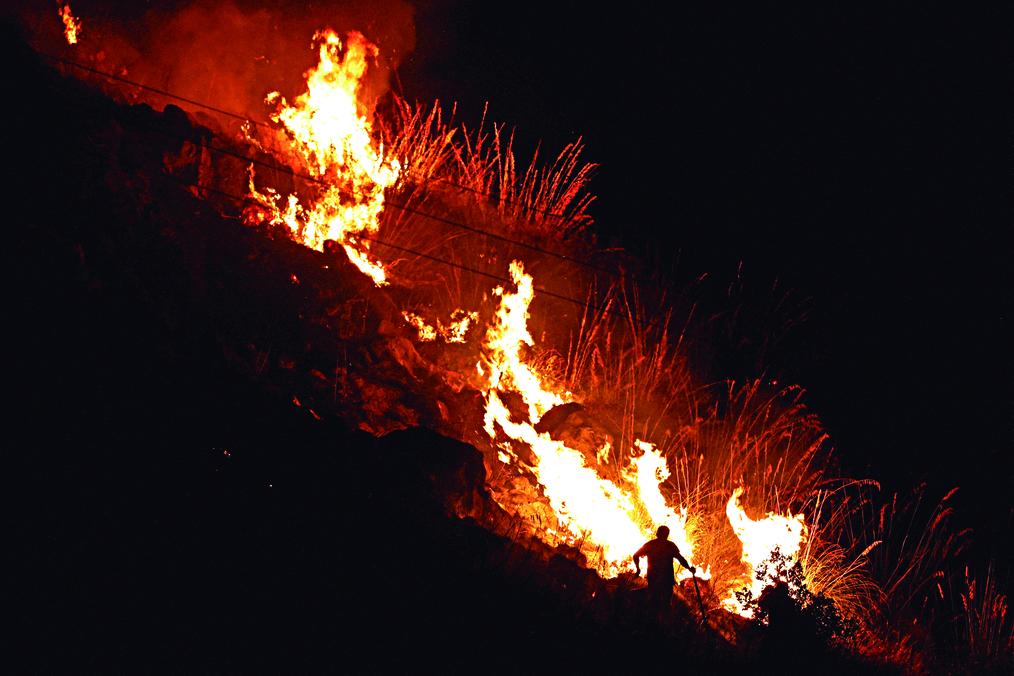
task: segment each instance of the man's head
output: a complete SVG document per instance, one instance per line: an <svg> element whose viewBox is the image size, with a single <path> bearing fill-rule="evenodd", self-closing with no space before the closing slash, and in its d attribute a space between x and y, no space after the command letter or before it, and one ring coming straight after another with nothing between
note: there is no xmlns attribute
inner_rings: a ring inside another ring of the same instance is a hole
<svg viewBox="0 0 1014 676"><path fill-rule="evenodd" d="M663 525L658 528L656 532L657 538L664 540L669 538L670 530L667 526Z"/></svg>

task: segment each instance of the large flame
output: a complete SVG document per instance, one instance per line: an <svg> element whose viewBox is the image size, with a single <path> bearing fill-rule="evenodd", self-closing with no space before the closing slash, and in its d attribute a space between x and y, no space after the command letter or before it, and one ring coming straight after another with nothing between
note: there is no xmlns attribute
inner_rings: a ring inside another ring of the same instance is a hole
<svg viewBox="0 0 1014 676"><path fill-rule="evenodd" d="M320 181L322 193L304 206L296 195L290 195L283 201L280 195L270 188L263 193L256 189L251 171L250 194L268 213L269 220L288 226L295 238L311 248L322 250L327 239L341 243L352 262L379 285L386 282L386 271L380 263L371 259L369 241L361 236L375 235L379 229L379 218L384 206L384 190L397 181L400 171L398 160L384 158L383 148L375 148L371 136L371 122L358 110L357 95L369 61L376 58L379 49L358 32L350 32L344 44L334 31L327 29L314 35L319 51L319 63L306 73L307 90L290 105L277 91L268 95L267 101L277 107L271 119L283 126L294 156L305 171Z"/></svg>
<svg viewBox="0 0 1014 676"><path fill-rule="evenodd" d="M658 488L671 476L664 456L652 444L637 439L633 444L643 453L639 456L631 459L631 466L626 474L636 484L639 496L653 523L669 525L671 530L670 537L689 561L691 557L693 548L686 532L687 510L683 507L678 512L668 504Z"/></svg>
<svg viewBox="0 0 1014 676"><path fill-rule="evenodd" d="M578 543L600 572L611 577L630 567L632 553L653 536L657 525L668 524L673 540L688 559L692 559L692 546L686 531L686 511L669 507L659 488L670 475L662 454L647 442L637 441L618 483L602 478L596 468L587 466L584 454L534 429L545 412L571 399L571 393L550 387L522 356L523 347L534 345L527 327L529 305L534 297L533 279L516 260L509 267L517 291L493 290L501 302L484 338L485 357L476 367L483 378L486 403L484 428L495 441L498 427L508 439L498 441L503 462L519 462L513 443L529 445L535 461L531 468L555 513L564 541ZM257 190L252 167L248 190L262 211L250 210L247 217L286 225L298 241L321 251L327 240L339 241L355 265L380 285L387 280L383 265L369 258L369 243L360 236L377 233L386 189L397 181L401 167L372 145L370 121L359 112L356 96L369 59L377 56L377 48L358 33L349 33L345 46L332 30L317 33L319 64L306 73L308 89L290 105L277 91L266 98L278 108L271 118L282 125L296 159L308 174L322 180L324 191L315 201L304 205L296 194L283 197L273 189ZM447 326L438 321L436 329L415 313L403 312L404 319L418 330L420 341L433 341L439 335L447 342L462 342L477 313L456 311ZM519 393L527 409L526 420L514 421L499 393L509 391ZM600 462L608 454L599 449Z"/></svg>
<svg viewBox="0 0 1014 676"><path fill-rule="evenodd" d="M602 575L612 576L629 569L633 552L654 536L655 527L664 524L670 527L672 538L686 558L692 560L692 546L686 531L686 511L678 512L667 504L660 491L660 484L668 478L669 471L660 452L647 442L635 442L640 455L632 459L623 474L623 486L601 477L595 467L588 467L584 453L535 430L535 425L547 411L571 398L571 393L554 390L522 357L522 345L532 346L533 342L527 326L529 306L534 297L533 280L519 261L510 264L510 274L517 290L511 293L498 286L493 293L501 298L494 321L489 327L484 340L485 358L476 368L485 378L485 430L504 452L500 456L504 462L521 462L513 446L519 442L530 447L535 462L530 466L565 533L565 541L579 545ZM499 393L507 390L519 393L528 411L527 420L515 421ZM498 437L498 428L507 438Z"/></svg>
<svg viewBox="0 0 1014 676"><path fill-rule="evenodd" d="M773 570L765 577L758 579L755 572L762 563L770 558L776 549L793 563L797 560L800 549L807 536L807 529L802 514L784 516L770 512L762 519L754 520L749 517L739 503L739 498L743 492L743 487L736 487L727 505L726 513L736 535L742 544L742 554L741 559L747 566L750 579L749 588L753 597L757 598L763 589L776 581ZM751 616L750 610L744 607L733 594L722 602L727 609L747 617Z"/></svg>
<svg viewBox="0 0 1014 676"><path fill-rule="evenodd" d="M64 33L68 44L72 45L77 44L82 25L80 20L73 15L69 3L58 7L58 12L64 24Z"/></svg>

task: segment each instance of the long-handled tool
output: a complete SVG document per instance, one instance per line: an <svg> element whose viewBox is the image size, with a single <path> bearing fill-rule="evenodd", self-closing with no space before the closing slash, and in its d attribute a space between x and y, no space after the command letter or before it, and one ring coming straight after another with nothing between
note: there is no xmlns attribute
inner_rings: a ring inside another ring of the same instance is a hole
<svg viewBox="0 0 1014 676"><path fill-rule="evenodd" d="M707 614L701 595L698 582L694 571L692 576L697 597L699 602L700 608L702 615L702 623L706 622Z"/></svg>

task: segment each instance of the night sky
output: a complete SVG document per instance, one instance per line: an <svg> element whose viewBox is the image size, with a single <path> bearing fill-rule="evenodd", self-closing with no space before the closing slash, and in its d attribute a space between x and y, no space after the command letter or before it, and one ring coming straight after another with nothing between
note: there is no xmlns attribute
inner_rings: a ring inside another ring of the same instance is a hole
<svg viewBox="0 0 1014 676"><path fill-rule="evenodd" d="M475 123L488 100L491 118L516 125L522 155L540 142L548 155L582 135L589 160L602 164L595 181L597 231L601 244L619 244L657 263L678 288L708 273L714 311L743 306L746 339L788 320L792 327L762 359L736 357L737 342L711 366L711 377L783 377L802 384L835 440L846 472L879 478L889 487L907 487L926 477L941 493L957 482L965 487L962 507L986 540L1009 532L1014 403L1010 330L1010 237L1008 107L1000 100L1007 80L996 32L1001 16L949 16L922 8L678 8L665 13L632 4L605 8L579 3L493 8L465 2L423 3L417 15L417 48L398 73L409 98L458 101L461 120ZM780 298L788 300L774 317L771 309ZM738 291L731 300L723 295L732 282Z"/></svg>

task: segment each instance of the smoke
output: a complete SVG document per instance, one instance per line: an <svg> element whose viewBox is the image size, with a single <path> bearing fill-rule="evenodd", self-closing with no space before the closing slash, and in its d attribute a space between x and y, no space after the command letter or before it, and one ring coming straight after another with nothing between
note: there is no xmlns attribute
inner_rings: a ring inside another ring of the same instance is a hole
<svg viewBox="0 0 1014 676"><path fill-rule="evenodd" d="M387 89L390 72L416 46L413 8L403 0L326 2L309 5L289 0L192 1L161 3L157 9L114 10L102 3L70 0L74 11L84 24L79 44L70 49L62 39L62 26L55 4L37 3L21 15L35 47L144 84L258 120L265 120L269 109L263 101L266 94L277 89L290 100L303 89L303 73L317 62L316 51L311 48L312 35L327 26L342 34L356 29L381 48L377 63L368 70L364 84L363 101L371 106ZM141 92L139 98L159 108L170 102L193 112L208 112L198 107Z"/></svg>

